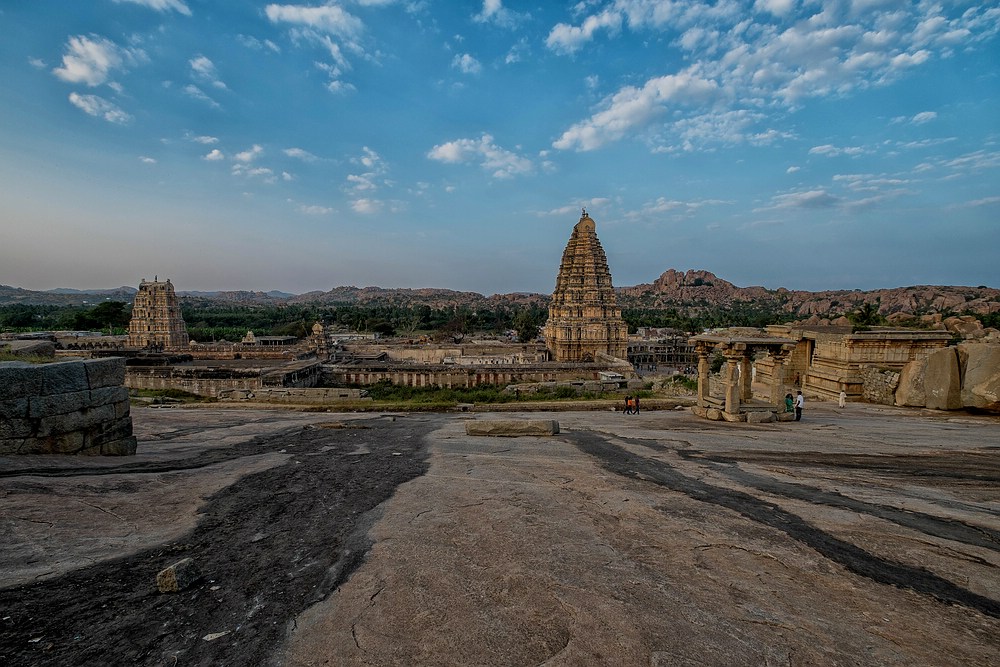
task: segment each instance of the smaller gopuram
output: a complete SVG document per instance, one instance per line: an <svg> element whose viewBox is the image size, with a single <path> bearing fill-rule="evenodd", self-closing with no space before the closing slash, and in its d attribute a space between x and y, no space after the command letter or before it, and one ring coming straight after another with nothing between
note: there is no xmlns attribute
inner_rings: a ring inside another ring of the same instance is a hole
<svg viewBox="0 0 1000 667"><path fill-rule="evenodd" d="M129 346L137 348L175 349L186 348L189 343L189 338L175 291L169 279L164 282L143 280L140 284L134 300L129 328Z"/></svg>
<svg viewBox="0 0 1000 667"><path fill-rule="evenodd" d="M555 362L595 362L600 354L621 359L627 359L628 331L618 306L605 253L597 236L595 221L583 210L581 218L575 226L563 254L559 272L549 308L549 316L544 328L545 340Z"/></svg>

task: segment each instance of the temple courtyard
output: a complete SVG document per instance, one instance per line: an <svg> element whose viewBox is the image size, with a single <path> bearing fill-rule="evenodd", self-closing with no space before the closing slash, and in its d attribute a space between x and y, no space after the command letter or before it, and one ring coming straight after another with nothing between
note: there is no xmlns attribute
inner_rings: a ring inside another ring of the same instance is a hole
<svg viewBox="0 0 1000 667"><path fill-rule="evenodd" d="M1000 418L963 413L812 402L800 422L756 424L705 421L684 410L644 411L636 417L610 411L421 414L337 413L209 408L136 408L132 413L139 444L135 457L1 457L0 470L0 652L6 665L942 665L997 665L1000 654ZM545 437L477 437L465 435L467 419L556 419L561 433ZM156 574L182 558L191 558L202 578L179 593L158 593Z"/></svg>

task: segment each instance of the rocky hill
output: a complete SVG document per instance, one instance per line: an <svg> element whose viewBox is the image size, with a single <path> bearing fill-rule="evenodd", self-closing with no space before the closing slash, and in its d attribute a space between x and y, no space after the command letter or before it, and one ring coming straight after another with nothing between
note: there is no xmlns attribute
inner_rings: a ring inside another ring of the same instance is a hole
<svg viewBox="0 0 1000 667"><path fill-rule="evenodd" d="M45 291L28 290L21 288L4 285L0 285L0 305L24 304L65 306L78 305L91 305L104 300L131 302L137 292L136 288L124 286L110 289L81 290L66 288L61 288Z"/></svg>
<svg viewBox="0 0 1000 667"><path fill-rule="evenodd" d="M708 271L694 270L682 272L670 268L652 283L620 288L622 306L650 308L695 308L728 307L742 303L750 303L806 318L814 315L832 319L857 310L865 304L873 304L883 316L899 313L917 315L940 313L973 313L982 315L1000 312L1000 289L983 287L947 286L918 286L864 291L858 290L798 291L782 288L772 290L757 286L738 287Z"/></svg>

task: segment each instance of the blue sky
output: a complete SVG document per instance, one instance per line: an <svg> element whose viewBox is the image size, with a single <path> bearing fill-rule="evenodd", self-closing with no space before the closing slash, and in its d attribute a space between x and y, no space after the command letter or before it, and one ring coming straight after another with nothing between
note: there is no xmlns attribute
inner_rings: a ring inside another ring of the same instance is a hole
<svg viewBox="0 0 1000 667"><path fill-rule="evenodd" d="M169 277L180 290L275 289L298 293L337 286L438 287L491 293L552 291L561 253L583 206L593 216L617 286L650 282L666 269L706 269L741 286L819 290L942 284L1000 286L1000 9L997 2L600 0L569 2L359 0L293 3L206 0L0 1L0 283L29 288L135 286L142 278Z"/></svg>

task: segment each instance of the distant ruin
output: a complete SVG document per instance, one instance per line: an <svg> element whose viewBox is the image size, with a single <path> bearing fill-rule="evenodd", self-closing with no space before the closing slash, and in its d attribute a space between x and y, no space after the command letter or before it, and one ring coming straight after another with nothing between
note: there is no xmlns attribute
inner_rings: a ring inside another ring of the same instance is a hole
<svg viewBox="0 0 1000 667"><path fill-rule="evenodd" d="M584 210L565 248L549 310L549 317L544 329L545 340L555 362L595 362L602 356L627 359L628 329L618 306L605 253L597 236L595 222Z"/></svg>

